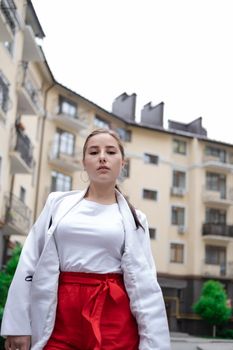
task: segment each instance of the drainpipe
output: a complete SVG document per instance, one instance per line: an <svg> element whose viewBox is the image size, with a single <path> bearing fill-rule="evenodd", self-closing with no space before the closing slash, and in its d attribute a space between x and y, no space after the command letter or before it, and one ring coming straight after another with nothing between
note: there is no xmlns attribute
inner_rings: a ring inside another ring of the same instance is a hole
<svg viewBox="0 0 233 350"><path fill-rule="evenodd" d="M33 221L34 223L37 217L38 204L39 188L39 179L41 171L42 155L43 150L45 125L47 114L46 108L47 102L47 100L48 92L57 84L53 83L45 90L44 99L44 113L42 121L41 136L39 153L38 168L37 174L36 189L35 201L34 208L34 214Z"/></svg>

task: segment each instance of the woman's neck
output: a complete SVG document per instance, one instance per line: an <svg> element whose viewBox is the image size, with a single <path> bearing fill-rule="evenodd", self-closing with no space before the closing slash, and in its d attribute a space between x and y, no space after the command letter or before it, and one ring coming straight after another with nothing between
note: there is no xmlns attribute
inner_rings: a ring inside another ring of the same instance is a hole
<svg viewBox="0 0 233 350"><path fill-rule="evenodd" d="M86 199L91 200L97 202L101 204L111 204L116 202L115 185L114 183L114 185L100 184L91 183L89 187L85 197Z"/></svg>

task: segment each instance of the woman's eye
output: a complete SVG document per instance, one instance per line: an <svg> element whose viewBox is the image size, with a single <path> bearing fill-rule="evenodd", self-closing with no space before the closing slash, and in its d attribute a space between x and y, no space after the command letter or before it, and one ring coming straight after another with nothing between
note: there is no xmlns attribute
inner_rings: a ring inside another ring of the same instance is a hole
<svg viewBox="0 0 233 350"><path fill-rule="evenodd" d="M97 151L93 151L89 153L92 155L96 155L97 153Z"/></svg>
<svg viewBox="0 0 233 350"><path fill-rule="evenodd" d="M107 151L109 152L107 153L112 155L117 153L114 151Z"/></svg>

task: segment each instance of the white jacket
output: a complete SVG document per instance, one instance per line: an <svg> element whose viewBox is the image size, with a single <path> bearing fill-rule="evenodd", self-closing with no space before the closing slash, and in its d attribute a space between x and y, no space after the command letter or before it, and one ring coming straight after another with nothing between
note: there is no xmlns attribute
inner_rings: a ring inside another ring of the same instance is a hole
<svg viewBox="0 0 233 350"><path fill-rule="evenodd" d="M24 245L13 281L10 287L2 321L1 335L32 335L31 350L40 350L44 347L52 332L54 326L57 300L57 292L59 272L59 260L53 233L58 223L74 205L82 199L86 191L55 192L51 193L39 217L29 233ZM140 339L139 350L170 350L170 342L166 315L162 293L157 281L154 263L151 251L147 220L143 213L136 211L145 231L141 228L137 229L130 209L124 197L116 190L118 204L122 215L125 231L125 246L122 258L122 267L125 285L130 299L131 310L137 321ZM52 226L49 225L52 216Z"/></svg>

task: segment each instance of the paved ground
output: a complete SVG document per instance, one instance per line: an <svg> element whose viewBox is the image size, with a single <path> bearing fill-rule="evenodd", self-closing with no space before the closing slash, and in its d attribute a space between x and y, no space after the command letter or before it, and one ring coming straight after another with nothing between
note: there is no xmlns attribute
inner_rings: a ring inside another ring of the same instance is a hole
<svg viewBox="0 0 233 350"><path fill-rule="evenodd" d="M176 333L172 333L171 336L172 350L233 350L233 340L206 339L197 337L189 336L185 334Z"/></svg>

